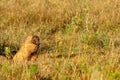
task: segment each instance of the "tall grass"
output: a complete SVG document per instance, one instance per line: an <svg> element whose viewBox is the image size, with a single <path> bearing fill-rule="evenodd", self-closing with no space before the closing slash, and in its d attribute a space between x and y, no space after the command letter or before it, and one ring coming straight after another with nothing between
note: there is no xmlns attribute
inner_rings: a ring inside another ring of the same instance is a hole
<svg viewBox="0 0 120 80"><path fill-rule="evenodd" d="M120 78L120 40L120 0L36 0L32 1L28 0L0 0L0 55L1 53L0 60L0 80L119 80ZM41 45L39 55L37 61L20 64L13 63L10 57L19 49L20 45L28 35L37 35L40 37L40 41ZM5 57L2 56L7 56Z"/></svg>

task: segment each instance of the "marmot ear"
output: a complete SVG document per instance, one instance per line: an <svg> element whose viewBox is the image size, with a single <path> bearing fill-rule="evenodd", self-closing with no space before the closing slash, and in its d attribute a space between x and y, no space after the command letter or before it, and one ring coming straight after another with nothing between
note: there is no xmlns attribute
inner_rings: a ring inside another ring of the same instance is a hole
<svg viewBox="0 0 120 80"><path fill-rule="evenodd" d="M37 35L33 35L35 36L32 36L32 43L39 46L40 45L39 38Z"/></svg>

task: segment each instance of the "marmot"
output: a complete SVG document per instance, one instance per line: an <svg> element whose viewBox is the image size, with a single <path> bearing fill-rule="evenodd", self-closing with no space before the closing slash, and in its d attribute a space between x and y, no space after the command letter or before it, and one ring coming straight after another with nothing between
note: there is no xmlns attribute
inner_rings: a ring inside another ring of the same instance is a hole
<svg viewBox="0 0 120 80"><path fill-rule="evenodd" d="M37 52L39 48L40 42L39 41L39 37L35 35L33 36L28 36L24 43L22 45L20 49L15 55L13 58L14 61L26 61L27 60L28 61L35 60L37 56Z"/></svg>

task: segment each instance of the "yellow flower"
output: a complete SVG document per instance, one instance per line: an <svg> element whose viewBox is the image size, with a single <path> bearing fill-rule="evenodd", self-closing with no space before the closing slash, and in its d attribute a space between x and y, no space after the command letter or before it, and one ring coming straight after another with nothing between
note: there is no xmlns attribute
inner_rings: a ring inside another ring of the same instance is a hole
<svg viewBox="0 0 120 80"><path fill-rule="evenodd" d="M63 42L61 41L59 41L59 45L62 45Z"/></svg>

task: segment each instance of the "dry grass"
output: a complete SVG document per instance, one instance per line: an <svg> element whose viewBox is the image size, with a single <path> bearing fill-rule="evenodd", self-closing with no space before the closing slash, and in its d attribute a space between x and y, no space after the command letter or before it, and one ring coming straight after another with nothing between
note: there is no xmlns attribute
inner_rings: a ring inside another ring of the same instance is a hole
<svg viewBox="0 0 120 80"><path fill-rule="evenodd" d="M120 78L120 33L119 35L120 29L120 0L83 0L85 1L79 0L36 0L32 1L28 0L1 0L0 3L0 55L1 53L0 60L0 80L119 80ZM37 61L19 64L15 63L10 59L19 48L20 44L28 35L32 35L36 34L40 37L41 43L41 47L39 50L39 55ZM5 57L2 56L7 56Z"/></svg>

